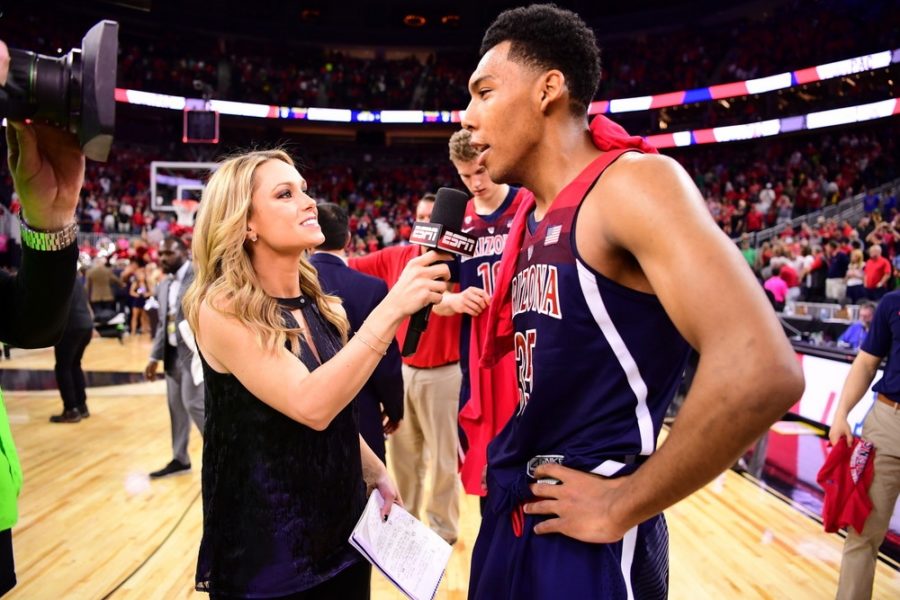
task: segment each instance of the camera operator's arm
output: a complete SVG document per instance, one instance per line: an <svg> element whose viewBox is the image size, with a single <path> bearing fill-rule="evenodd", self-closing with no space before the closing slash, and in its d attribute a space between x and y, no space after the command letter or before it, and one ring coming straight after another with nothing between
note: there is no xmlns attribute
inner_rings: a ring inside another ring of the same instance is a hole
<svg viewBox="0 0 900 600"><path fill-rule="evenodd" d="M17 277L0 277L0 340L19 347L46 347L54 344L64 328L68 312L68 304L76 274L77 246L75 239L76 228L74 214L84 176L84 158L76 138L69 133L44 125L27 125L10 121L6 132L9 151L9 165L22 205L22 233L23 261Z"/></svg>

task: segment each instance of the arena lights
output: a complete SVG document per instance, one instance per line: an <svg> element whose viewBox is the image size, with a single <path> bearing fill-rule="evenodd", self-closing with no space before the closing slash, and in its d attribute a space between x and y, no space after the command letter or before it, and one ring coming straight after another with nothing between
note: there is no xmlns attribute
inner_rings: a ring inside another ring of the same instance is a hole
<svg viewBox="0 0 900 600"><path fill-rule="evenodd" d="M334 122L341 122L348 123L353 121L353 111L346 109L318 108L310 108L306 110L305 118L311 121Z"/></svg>
<svg viewBox="0 0 900 600"><path fill-rule="evenodd" d="M285 119L294 119L320 122L351 123L417 124L430 123L457 123L461 121L460 111L383 110L361 111L346 109L285 107L217 100L208 101L118 88L116 92L116 100L123 103L175 110L183 110L187 108L194 110L213 110L225 115L260 118Z"/></svg>
<svg viewBox="0 0 900 600"><path fill-rule="evenodd" d="M900 98L893 99L849 107L747 124L647 136L646 141L658 148L682 147L693 145L746 140L769 137L800 131L868 121L900 114Z"/></svg>
<svg viewBox="0 0 900 600"><path fill-rule="evenodd" d="M885 68L891 64L900 62L900 49L876 53L799 70L745 81L649 96L598 101L591 103L589 114L609 114L642 111L705 101L718 100L768 92L803 84ZM297 119L324 122L405 124L460 123L462 111L362 110L284 107L219 100L211 100L207 109L228 115L262 118ZM207 101L161 94L116 88L117 102L181 111L186 107L193 108ZM781 131L786 133L785 120L781 119Z"/></svg>
<svg viewBox="0 0 900 600"><path fill-rule="evenodd" d="M785 89L795 86L885 68L894 63L900 62L900 48L857 57L817 66L755 79L700 88L647 96L597 101L590 104L589 114L610 114L641 111L722 99L740 97Z"/></svg>
<svg viewBox="0 0 900 600"><path fill-rule="evenodd" d="M300 17L302 21L307 22L312 22L317 20L321 15L320 9L310 8L305 9L301 10Z"/></svg>
<svg viewBox="0 0 900 600"><path fill-rule="evenodd" d="M415 14L408 14L404 16L403 21L404 25L413 28L419 28L427 24L427 20L424 16Z"/></svg>
<svg viewBox="0 0 900 600"><path fill-rule="evenodd" d="M689 131L674 132L647 136L648 142L659 148L680 147L691 145L737 141L768 137L800 131L873 120L900 114L900 99L894 98L873 103L745 124ZM403 124L444 123L461 123L462 111L358 111L346 109L293 108L220 101L212 101L208 107L223 114L264 118L294 119L321 122ZM187 106L191 107L202 101L137 91L117 89L116 96L119 101L155 107L182 110Z"/></svg>
<svg viewBox="0 0 900 600"><path fill-rule="evenodd" d="M277 117L278 113L277 107L268 105L244 103L231 101L215 100L209 101L209 109L220 113L239 116L262 118L273 118Z"/></svg>

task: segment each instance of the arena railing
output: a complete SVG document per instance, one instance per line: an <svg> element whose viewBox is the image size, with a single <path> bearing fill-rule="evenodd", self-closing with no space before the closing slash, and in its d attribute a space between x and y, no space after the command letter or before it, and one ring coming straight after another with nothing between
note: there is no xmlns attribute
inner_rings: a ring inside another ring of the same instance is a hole
<svg viewBox="0 0 900 600"><path fill-rule="evenodd" d="M847 219L852 224L864 215L864 200L866 196L876 195L882 198L900 192L900 178L869 190L865 193L860 193L837 203L792 219L792 220L760 231L748 234L752 246L758 247L763 243L779 236L787 225L796 230L804 223L812 225L816 223L821 216L827 219L834 219L839 222ZM742 236L735 236L734 241L739 244L742 240Z"/></svg>
<svg viewBox="0 0 900 600"><path fill-rule="evenodd" d="M93 248L100 249L101 244L110 243L116 245L119 241L123 239L128 241L130 246L135 241L143 239L140 234L118 233L107 233L103 232L99 233L78 232L77 237L77 243L80 249L87 245Z"/></svg>

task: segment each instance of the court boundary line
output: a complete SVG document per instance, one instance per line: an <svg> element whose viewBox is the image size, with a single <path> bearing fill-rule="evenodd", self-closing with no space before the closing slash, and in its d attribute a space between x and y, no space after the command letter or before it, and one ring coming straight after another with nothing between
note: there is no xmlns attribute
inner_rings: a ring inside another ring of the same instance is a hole
<svg viewBox="0 0 900 600"><path fill-rule="evenodd" d="M145 567L149 562L163 547L177 530L202 494L202 488L195 495L179 518L162 540L142 562L123 579L111 590L106 595L102 596L102 600L108 600Z"/></svg>

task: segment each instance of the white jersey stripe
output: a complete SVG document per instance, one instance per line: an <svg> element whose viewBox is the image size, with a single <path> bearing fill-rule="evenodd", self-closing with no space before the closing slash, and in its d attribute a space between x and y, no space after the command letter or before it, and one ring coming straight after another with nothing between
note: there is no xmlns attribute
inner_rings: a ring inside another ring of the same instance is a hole
<svg viewBox="0 0 900 600"><path fill-rule="evenodd" d="M623 469L627 465L624 463L612 460L606 460L597 467L591 470L592 473L607 477L611 477Z"/></svg>
<svg viewBox="0 0 900 600"><path fill-rule="evenodd" d="M627 600L634 600L634 595L632 587L631 572L634 558L638 529L637 525L629 530L625 535L622 541L621 572L625 583L627 595Z"/></svg>
<svg viewBox="0 0 900 600"><path fill-rule="evenodd" d="M580 259L576 259L576 263L583 295L594 319L616 357L636 398L636 414L641 440L641 455L651 455L655 446L654 429L647 403L648 390L637 365L614 324L605 306L594 274L584 265Z"/></svg>

